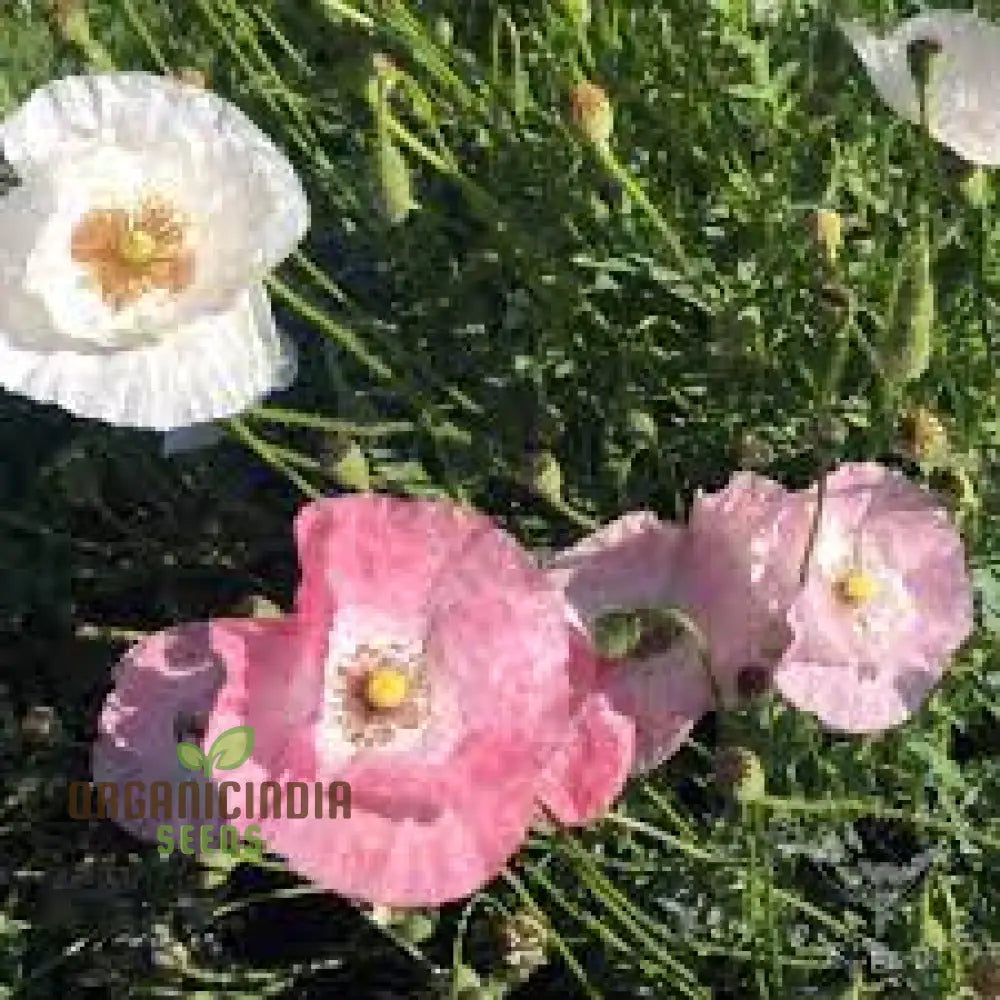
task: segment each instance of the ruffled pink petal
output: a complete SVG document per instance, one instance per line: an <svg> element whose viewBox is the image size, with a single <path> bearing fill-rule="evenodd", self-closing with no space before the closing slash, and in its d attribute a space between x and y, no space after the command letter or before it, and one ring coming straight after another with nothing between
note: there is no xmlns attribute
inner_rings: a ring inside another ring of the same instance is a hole
<svg viewBox="0 0 1000 1000"><path fill-rule="evenodd" d="M310 656L279 662L268 653L257 660L230 655L231 683L209 720L205 741L256 718L274 737L226 779L259 787L263 782L350 783L352 804L351 819L232 816L232 824L243 830L256 824L268 846L320 886L354 898L395 905L432 905L466 896L490 880L522 843L531 818L540 775L567 738L573 704L568 665L568 629L565 599L511 537L480 516L441 504L359 498L310 505L296 524L304 569L294 627L303 632L326 625L327 643L342 642L349 656L352 638L377 644L384 627L397 640L402 620L404 636L422 639L431 688L432 719L418 746L359 749L337 761L320 752L330 722L319 710L324 698L322 672L314 669L320 641L306 643ZM443 722L434 704L447 705ZM291 704L287 725L279 722Z"/></svg>
<svg viewBox="0 0 1000 1000"><path fill-rule="evenodd" d="M294 529L302 575L295 608L302 614L330 619L339 608L362 607L385 615L398 623L411 622L415 628L426 619L430 597L442 574L449 571L472 537L498 530L486 517L470 509L446 502L419 501L369 494L318 500L304 506L296 517Z"/></svg>
<svg viewBox="0 0 1000 1000"><path fill-rule="evenodd" d="M805 499L784 489L780 484L752 473L737 473L722 491L696 496L678 565L684 604L701 629L710 647L713 673L725 703L733 704L737 697L737 676L746 667L768 671L792 638L784 617L799 587L799 578L812 520L812 510Z"/></svg>
<svg viewBox="0 0 1000 1000"><path fill-rule="evenodd" d="M229 816L228 822L243 832L254 826L269 850L286 857L290 867L323 888L351 898L395 906L437 905L469 896L495 877L523 842L531 819L538 771L534 746L508 742L501 734L477 734L460 740L449 759L431 764L416 753L360 754L338 770L326 768L314 749L318 733L315 725L306 730L297 744L300 754L287 756L281 769L269 768L254 757L225 776L245 790L249 784L259 791L264 781L305 782L311 795L316 783L346 782L350 788L350 814L316 816L312 807L307 817L271 816L249 815ZM243 721L238 697L210 717L205 742ZM237 794L231 804L243 805Z"/></svg>
<svg viewBox="0 0 1000 1000"><path fill-rule="evenodd" d="M644 660L626 660L613 664L606 681L606 689L613 708L634 720L636 735L633 770L638 773L650 771L666 761L681 748L699 720L716 706L711 685L694 641L684 637L665 654Z"/></svg>
<svg viewBox="0 0 1000 1000"><path fill-rule="evenodd" d="M500 731L537 746L541 763L562 742L569 723L572 696L569 667L569 634L564 597L508 534L494 529L470 537L464 550L442 575L432 592L427 640L427 657L432 670L432 684L437 681L445 688L467 730Z"/></svg>
<svg viewBox="0 0 1000 1000"><path fill-rule="evenodd" d="M889 669L870 674L857 666L810 660L803 645L794 642L785 659L775 672L775 684L785 699L799 709L811 712L829 729L852 733L875 733L900 725L918 710L943 675L943 663L910 666L894 665Z"/></svg>
<svg viewBox="0 0 1000 1000"><path fill-rule="evenodd" d="M638 607L658 607L675 603L678 591L676 563L683 535L678 526L662 521L650 512L641 511L627 514L600 528L550 560L547 570L552 581L563 590L580 619L590 624L602 614L615 609L634 609Z"/></svg>
<svg viewBox="0 0 1000 1000"><path fill-rule="evenodd" d="M537 798L549 813L564 825L586 825L603 815L620 794L632 767L635 744L635 723L631 716L615 707L605 687L615 666L598 662L585 637L577 635L572 642L572 657L574 665L585 664L582 670L577 666L575 672L580 681L571 737L556 753L538 785Z"/></svg>

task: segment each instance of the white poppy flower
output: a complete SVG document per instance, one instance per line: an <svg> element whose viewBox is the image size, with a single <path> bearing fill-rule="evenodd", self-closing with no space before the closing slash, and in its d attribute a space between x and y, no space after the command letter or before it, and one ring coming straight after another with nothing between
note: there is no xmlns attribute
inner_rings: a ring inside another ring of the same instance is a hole
<svg viewBox="0 0 1000 1000"><path fill-rule="evenodd" d="M308 228L309 210L305 194L289 161L239 109L213 93L166 77L124 71L65 78L43 86L0 126L3 153L22 181L0 201L0 386L87 418L164 431L234 415L295 378L296 358L292 344L277 331L262 279L294 249Z"/></svg>
<svg viewBox="0 0 1000 1000"><path fill-rule="evenodd" d="M859 22L841 23L841 29L855 49L883 100L899 114L914 123L919 123L919 103L917 87L911 75L907 55L907 45L919 40L934 42L941 47L927 91L928 128L932 136L971 163L984 166L1000 166L1000 27L970 12L942 9L927 12L906 20L884 38L874 34Z"/></svg>

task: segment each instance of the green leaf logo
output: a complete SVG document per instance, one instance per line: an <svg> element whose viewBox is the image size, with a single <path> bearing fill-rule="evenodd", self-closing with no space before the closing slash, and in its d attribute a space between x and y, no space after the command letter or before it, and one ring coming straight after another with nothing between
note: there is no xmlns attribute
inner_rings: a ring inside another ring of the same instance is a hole
<svg viewBox="0 0 1000 1000"><path fill-rule="evenodd" d="M201 770L207 779L211 779L213 767L225 770L236 769L248 760L253 750L255 739L254 729L250 726L238 726L221 733L212 745L207 754L194 744L183 742L179 743L177 749L178 760L184 768L193 771Z"/></svg>
<svg viewBox="0 0 1000 1000"><path fill-rule="evenodd" d="M193 771L199 771L203 769L206 761L203 753L199 747L193 744L185 742L180 742L177 747L177 752L178 760L184 768Z"/></svg>
<svg viewBox="0 0 1000 1000"><path fill-rule="evenodd" d="M236 769L248 760L253 750L255 739L254 729L249 726L239 726L224 732L217 738L208 752L206 767L206 776L210 778L210 771L212 767L227 770Z"/></svg>

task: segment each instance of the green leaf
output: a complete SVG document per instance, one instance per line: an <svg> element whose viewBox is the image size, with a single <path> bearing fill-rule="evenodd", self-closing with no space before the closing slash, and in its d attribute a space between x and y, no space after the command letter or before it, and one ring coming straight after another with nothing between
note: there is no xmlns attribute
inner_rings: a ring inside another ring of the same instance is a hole
<svg viewBox="0 0 1000 1000"><path fill-rule="evenodd" d="M180 742L177 747L177 754L179 762L185 769L193 771L201 771L205 763L205 757L201 749L197 746L193 744L185 742Z"/></svg>
<svg viewBox="0 0 1000 1000"><path fill-rule="evenodd" d="M255 734L252 726L240 726L223 732L213 743L208 755L215 768L226 770L235 769L247 761L253 751Z"/></svg>

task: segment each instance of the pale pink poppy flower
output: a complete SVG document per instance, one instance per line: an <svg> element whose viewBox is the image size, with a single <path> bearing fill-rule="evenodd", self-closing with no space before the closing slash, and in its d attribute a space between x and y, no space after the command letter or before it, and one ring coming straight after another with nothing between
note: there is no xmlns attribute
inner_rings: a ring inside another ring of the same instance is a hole
<svg viewBox="0 0 1000 1000"><path fill-rule="evenodd" d="M717 695L725 706L737 703L743 674L759 674L764 684L791 636L784 617L796 591L809 528L807 506L777 484L753 474L739 473L718 493L697 495L686 527L665 523L649 512L632 513L612 522L556 557L549 567L550 577L563 588L583 627L589 631L608 612L650 608L676 608L686 614L698 632L678 635L672 642L648 645L643 652L602 668L603 690L613 706L636 721L635 770L647 771L671 756L684 742L699 719L717 706Z"/></svg>
<svg viewBox="0 0 1000 1000"><path fill-rule="evenodd" d="M680 527L663 522L650 512L635 512L611 522L555 557L548 566L549 576L564 590L580 629L591 634L599 618L610 612L677 605L676 565L683 535ZM694 641L683 637L668 648L640 658L602 661L598 675L599 684L591 699L594 713L604 706L633 720L635 728L634 770L647 771L672 755L682 744L701 715L711 707L711 690ZM589 758L593 762L595 755L587 752L591 734L580 728L580 743L569 752L571 759Z"/></svg>
<svg viewBox="0 0 1000 1000"><path fill-rule="evenodd" d="M790 608L788 618L794 637L775 674L775 685L792 705L815 714L830 729L863 733L881 731L902 723L918 708L943 675L947 661L969 635L973 626L972 592L966 569L962 540L946 512L929 493L894 471L873 463L845 464L827 478L821 521L805 587ZM816 487L807 493L815 510Z"/></svg>
<svg viewBox="0 0 1000 1000"><path fill-rule="evenodd" d="M578 680L571 678L566 602L513 539L480 514L449 504L362 496L318 501L303 508L294 525L302 573L293 616L273 621L220 621L179 630L184 640L168 664L161 635L141 644L102 718L100 746L94 757L112 781L129 753L133 772L173 780L192 777L177 773L174 717L178 708L208 712L201 746L208 747L227 729L252 726L256 742L250 759L215 781L304 783L311 795L315 783L348 782L351 788L350 818L230 817L227 821L241 830L256 824L268 848L287 857L290 866L322 887L352 898L391 905L434 905L470 895L491 879L520 846L533 816L543 775L569 738L571 715L580 702ZM181 685L158 680L183 673L198 680L181 696ZM220 663L226 680L219 688L207 679Z"/></svg>

